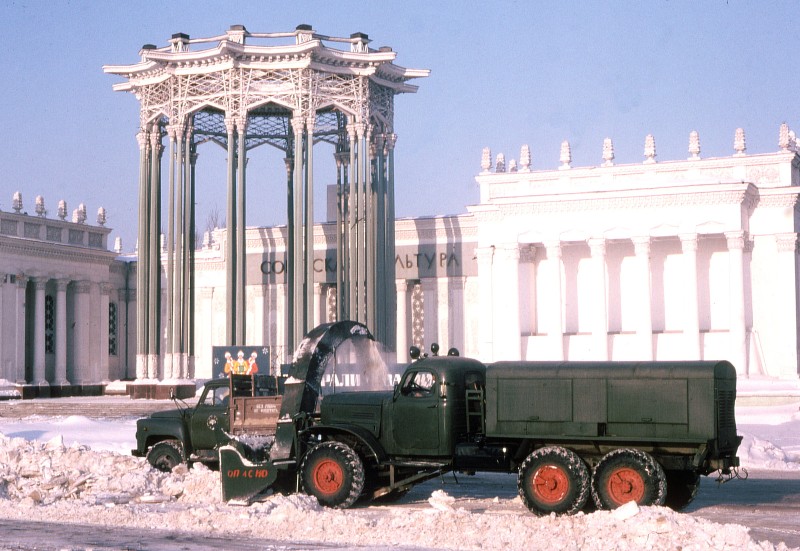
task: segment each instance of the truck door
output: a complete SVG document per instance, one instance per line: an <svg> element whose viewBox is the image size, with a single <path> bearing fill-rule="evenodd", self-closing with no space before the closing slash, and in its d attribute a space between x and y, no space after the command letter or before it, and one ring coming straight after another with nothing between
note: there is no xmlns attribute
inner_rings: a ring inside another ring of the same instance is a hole
<svg viewBox="0 0 800 551"><path fill-rule="evenodd" d="M436 376L432 371L421 369L408 371L400 384L399 391L395 396L394 411L394 434L398 454L439 455L439 421L440 399L438 390L439 386Z"/></svg>
<svg viewBox="0 0 800 551"><path fill-rule="evenodd" d="M192 447L197 450L212 449L219 445L227 443L229 439L227 435L229 431L229 386L210 387L201 398L192 414L191 423L191 433Z"/></svg>

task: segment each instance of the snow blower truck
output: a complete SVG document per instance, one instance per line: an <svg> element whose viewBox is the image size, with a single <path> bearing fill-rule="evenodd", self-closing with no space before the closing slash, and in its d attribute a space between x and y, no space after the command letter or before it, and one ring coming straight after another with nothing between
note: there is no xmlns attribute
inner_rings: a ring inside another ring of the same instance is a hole
<svg viewBox="0 0 800 551"><path fill-rule="evenodd" d="M633 500L642 505L667 505L681 510L697 493L700 476L718 472L721 480L739 476L737 450L741 440L735 425L736 371L728 361L654 362L499 362L489 365L460 356L454 348L445 356L412 354L412 361L393 390L344 392L320 397L323 373L338 344L354 336L373 338L362 324L346 321L314 328L300 345L282 398L273 443L267 452L256 453L240 439L233 438L218 450L223 500L246 505L273 491L304 491L328 507L347 508L359 500L400 498L414 485L450 471L472 473L479 471L517 473L518 492L528 509L539 515L577 513L591 499L598 508L611 509Z"/></svg>

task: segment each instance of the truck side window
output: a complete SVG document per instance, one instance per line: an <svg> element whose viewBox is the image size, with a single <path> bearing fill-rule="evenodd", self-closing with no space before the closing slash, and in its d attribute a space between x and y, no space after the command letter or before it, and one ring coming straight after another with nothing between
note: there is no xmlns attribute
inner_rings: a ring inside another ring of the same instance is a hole
<svg viewBox="0 0 800 551"><path fill-rule="evenodd" d="M223 387L216 390L214 398L214 405L223 405L228 406L229 396L230 392L228 387Z"/></svg>
<svg viewBox="0 0 800 551"><path fill-rule="evenodd" d="M426 371L418 371L412 373L407 377L405 382L402 387L401 392L404 395L417 397L433 395L434 387L436 380L435 376L432 372Z"/></svg>

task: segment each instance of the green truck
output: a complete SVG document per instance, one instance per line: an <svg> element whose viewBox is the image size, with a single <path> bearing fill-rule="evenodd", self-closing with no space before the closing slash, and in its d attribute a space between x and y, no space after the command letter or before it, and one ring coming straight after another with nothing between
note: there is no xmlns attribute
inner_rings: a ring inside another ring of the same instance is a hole
<svg viewBox="0 0 800 551"><path fill-rule="evenodd" d="M739 464L736 454L740 442L735 423L736 371L729 362L500 362L489 365L456 355L422 357L410 364L393 390L344 392L319 398L325 365L341 342L355 336L371 338L365 327L353 321L323 325L311 331L299 348L282 396L272 443L258 451L234 436L218 448L223 500L248 503L275 489L298 488L313 496L323 505L346 509L358 500L399 498L414 485L450 471L471 473L482 471L517 473L518 494L534 514L574 514L591 500L598 508L611 509L632 500L641 505L668 505L680 510L695 497L700 476L716 472L733 477Z"/></svg>
<svg viewBox="0 0 800 551"><path fill-rule="evenodd" d="M215 466L219 459L219 448L235 438L247 447L249 454L253 455L271 445L280 408L283 378L261 375L233 375L228 377L215 379L206 382L195 406L191 407L175 399L176 409L157 412L137 421L136 446L131 455L146 458L153 467L168 472L180 463L200 462Z"/></svg>

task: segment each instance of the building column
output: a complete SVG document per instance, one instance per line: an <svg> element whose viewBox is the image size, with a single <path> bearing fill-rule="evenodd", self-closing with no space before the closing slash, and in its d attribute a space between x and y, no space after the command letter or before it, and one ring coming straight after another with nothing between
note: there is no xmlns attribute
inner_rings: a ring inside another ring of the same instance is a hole
<svg viewBox="0 0 800 551"><path fill-rule="evenodd" d="M304 222L305 230L304 262L305 272L304 276L307 296L305 317L307 321L306 331L318 326L319 312L319 296L314 281L314 207L313 198L314 194L313 173L313 147L315 123L315 113L312 112L306 119L306 151L304 196L305 218ZM309 328L308 323L314 325Z"/></svg>
<svg viewBox="0 0 800 551"><path fill-rule="evenodd" d="M5 340L4 329L6 326L4 315L4 304L5 286L7 277L7 274L0 272L0 379L9 379L6 373L5 350Z"/></svg>
<svg viewBox="0 0 800 551"><path fill-rule="evenodd" d="M563 302L561 277L562 265L562 246L560 240L544 243L546 249L550 284L549 288L550 300L546 324L548 328L548 336L551 343L551 360L564 361L563 317L562 306Z"/></svg>
<svg viewBox="0 0 800 551"><path fill-rule="evenodd" d="M294 140L294 150L293 157L294 163L292 187L292 203L289 207L291 214L288 228L291 233L292 250L287 253L287 266L290 278L288 291L292 307L288 318L292 331L289 337L289 346L293 348L297 346L303 338L306 330L305 313L307 298L305 292L305 268L303 264L304 234L303 204L304 148L305 121L298 112L291 118Z"/></svg>
<svg viewBox="0 0 800 551"><path fill-rule="evenodd" d="M324 311L323 313L324 305L323 297L325 296L323 283L318 282L313 282L313 321L314 327L318 326L323 323Z"/></svg>
<svg viewBox="0 0 800 551"><path fill-rule="evenodd" d="M798 360L798 321L797 316L799 296L798 291L798 234L793 232L785 234L778 234L774 236L777 255L774 272L775 284L772 308L776 316L769 338L771 342L781 342L781 348L770 354L770 359L764 359L765 374L774 377L797 380L798 374L797 368ZM766 338L758 334L756 338ZM751 332L756 333L754 327Z"/></svg>
<svg viewBox="0 0 800 551"><path fill-rule="evenodd" d="M461 354L465 348L465 325L466 321L464 315L464 291L466 278L454 276L449 278L448 287L448 313L449 321L447 326L449 331L447 348L457 348Z"/></svg>
<svg viewBox="0 0 800 551"><path fill-rule="evenodd" d="M32 382L37 385L44 386L49 385L46 379L45 362L45 303L46 289L48 278L36 277L31 279L34 285L35 293L34 318L33 351L33 373Z"/></svg>
<svg viewBox="0 0 800 551"><path fill-rule="evenodd" d="M493 360L521 360L521 335L519 315L519 259L520 255L518 243L495 248L495 275L496 281L493 304L494 310L494 355Z"/></svg>
<svg viewBox="0 0 800 551"><path fill-rule="evenodd" d="M147 356L143 372L140 377L137 366L137 378L157 379L160 370L162 347L162 327L168 327L162 323L162 313L161 309L162 299L161 284L162 268L161 257L162 253L161 212L161 194L162 190L161 171L161 161L164 148L162 142L161 129L160 125L154 125L151 135L149 212L149 256L140 254L137 265L146 265L146 286L137 288L137 301L144 301L148 319L146 323L147 333L143 343Z"/></svg>
<svg viewBox="0 0 800 551"><path fill-rule="evenodd" d="M137 260L136 267L137 272L136 281L137 289L144 295L145 299L137 301L136 322L136 378L143 378L147 370L148 352L147 348L149 329L148 325L149 315L146 290L149 284L148 265L150 246L150 197L150 173L152 164L150 160L150 148L151 134L143 129L137 135L140 155L138 222Z"/></svg>
<svg viewBox="0 0 800 551"><path fill-rule="evenodd" d="M65 279L57 279L56 284L57 292L56 296L55 313L56 318L55 333L55 377L54 384L60 386L65 386L70 384L67 378L67 314L66 310L67 306L66 293L69 280Z"/></svg>
<svg viewBox="0 0 800 551"><path fill-rule="evenodd" d="M421 286L423 297L423 324L424 344L425 348L429 350L432 343L439 343L438 324L438 278L434 277L432 278L425 278L421 280Z"/></svg>
<svg viewBox="0 0 800 551"><path fill-rule="evenodd" d="M609 360L608 335L607 298L606 283L606 240L601 238L593 238L588 240L594 269L594 292L595 296L593 312L592 329L594 344L594 359L602 361Z"/></svg>
<svg viewBox="0 0 800 551"><path fill-rule="evenodd" d="M479 300L478 308L480 341L479 346L480 356L483 361L492 361L494 357L494 345L493 292L493 261L495 248L491 246L476 249L477 262L478 266Z"/></svg>
<svg viewBox="0 0 800 551"><path fill-rule="evenodd" d="M91 378L90 363L91 346L90 324L91 320L90 307L90 299L91 281L77 281L73 283L74 289L74 304L75 308L73 334L73 363L74 383L80 384L94 382Z"/></svg>
<svg viewBox="0 0 800 551"><path fill-rule="evenodd" d="M14 356L14 376L17 384L26 384L25 371L26 329L26 291L28 280L27 276L20 274L16 276L17 285L15 310L16 312L16 350Z"/></svg>
<svg viewBox="0 0 800 551"><path fill-rule="evenodd" d="M409 348L408 339L408 329L409 325L407 301L408 303L408 281L404 279L396 281L397 320L396 324L397 330L396 343L396 359L398 363L402 363L406 361Z"/></svg>
<svg viewBox="0 0 800 551"><path fill-rule="evenodd" d="M685 359L690 360L698 360L702 359L700 344L698 291L697 257L698 239L697 234L683 234L679 236L681 243L684 261L684 313Z"/></svg>
<svg viewBox="0 0 800 551"><path fill-rule="evenodd" d="M640 347L639 357L644 361L653 361L653 340L652 307L651 276L650 236L633 237L635 253L638 265L638 274L637 281L639 286L637 296L639 318L636 324L637 339Z"/></svg>
<svg viewBox="0 0 800 551"><path fill-rule="evenodd" d="M725 232L729 256L729 270L730 278L729 290L730 312L729 347L731 360L740 375L748 373L746 337L745 299L744 278L744 247L745 235L743 231Z"/></svg>

